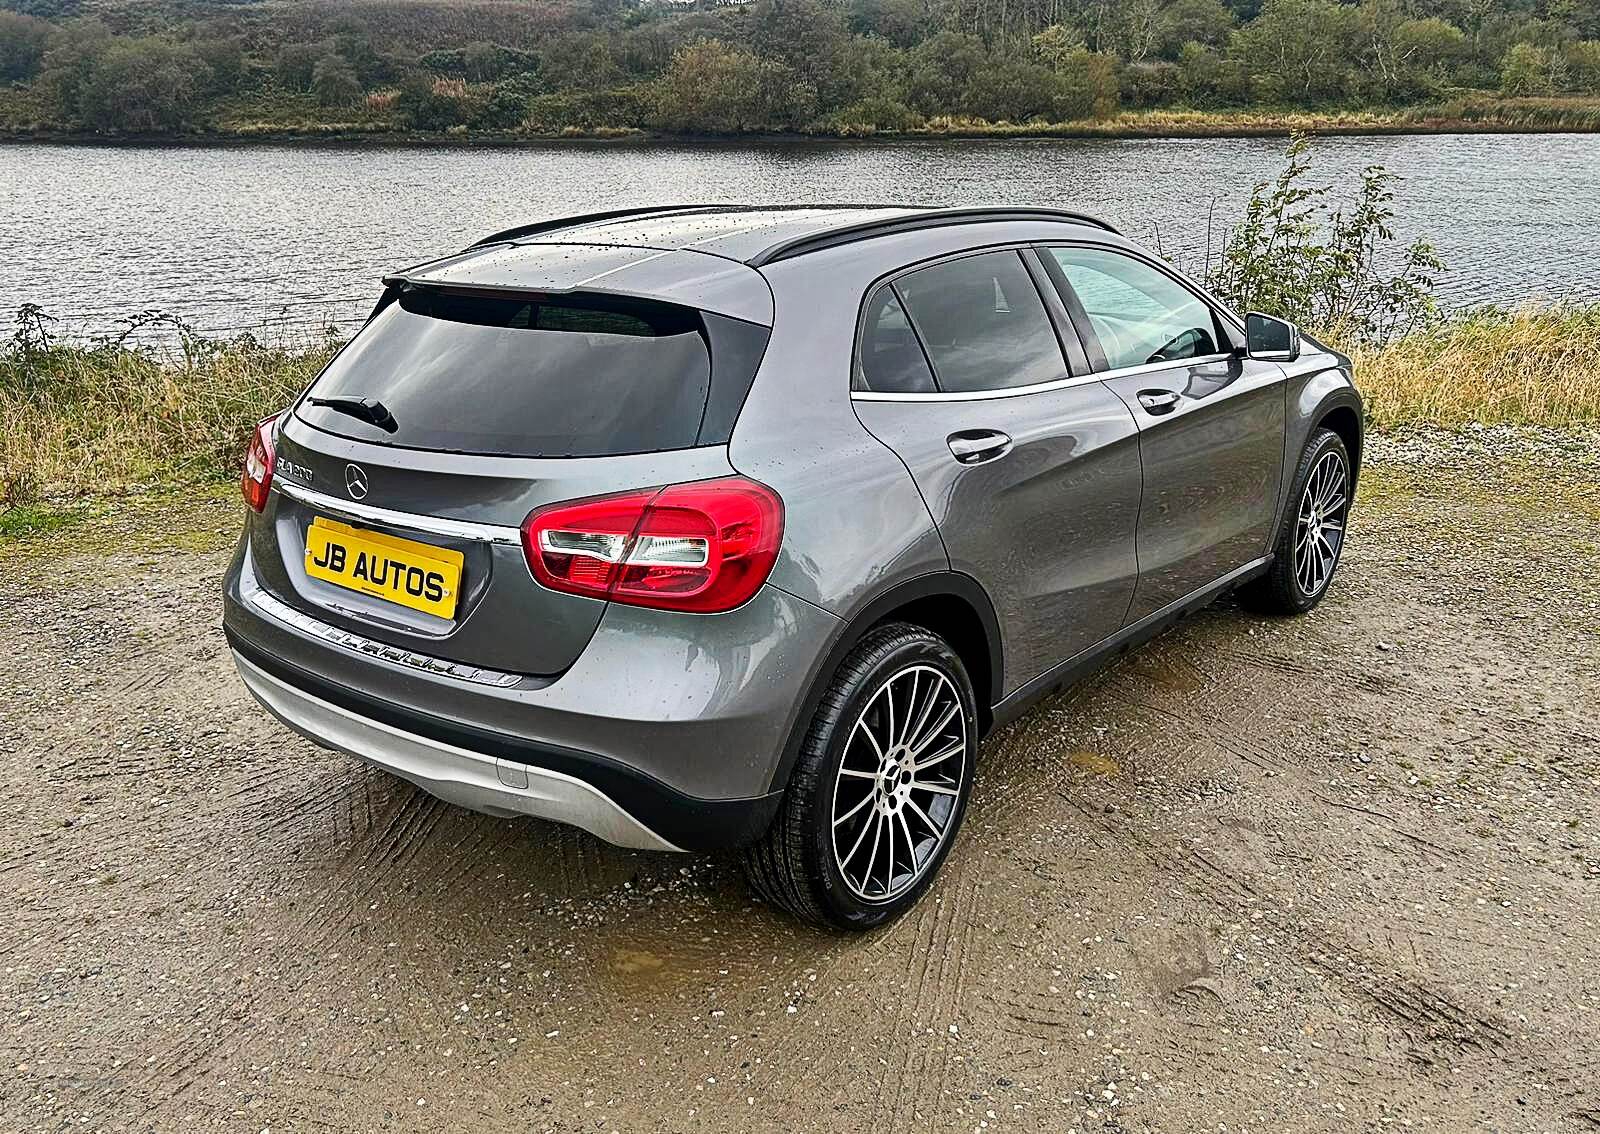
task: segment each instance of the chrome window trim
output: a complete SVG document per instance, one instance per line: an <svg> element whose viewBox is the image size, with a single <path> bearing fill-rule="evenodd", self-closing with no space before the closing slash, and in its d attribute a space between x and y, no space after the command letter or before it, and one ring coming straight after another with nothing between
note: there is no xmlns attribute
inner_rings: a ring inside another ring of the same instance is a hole
<svg viewBox="0 0 1600 1134"><path fill-rule="evenodd" d="M973 401L1012 397L1054 391L1085 385L1099 381L1102 375L1090 373L1024 386L974 391L901 393L870 391L851 391L851 401L926 402Z"/></svg>
<svg viewBox="0 0 1600 1134"><path fill-rule="evenodd" d="M971 401L1005 398L1066 389L1104 380L1191 366L1204 365L1231 360L1237 356L1229 353L1218 353L1209 355L1120 368L1071 377L1061 380L1003 389L965 392L892 393L885 392L851 391L852 401L922 402Z"/></svg>
<svg viewBox="0 0 1600 1134"><path fill-rule="evenodd" d="M1235 354L1227 352L1220 352L1207 355L1110 369L1100 372L1095 376L1101 379L1117 378L1151 372L1156 372L1183 366L1197 366L1226 361L1236 358Z"/></svg>
<svg viewBox="0 0 1600 1134"><path fill-rule="evenodd" d="M370 522L446 537L468 539L497 544L521 545L521 531L517 527L477 523L392 510L340 499L305 487L294 482L274 477L271 490L314 508Z"/></svg>

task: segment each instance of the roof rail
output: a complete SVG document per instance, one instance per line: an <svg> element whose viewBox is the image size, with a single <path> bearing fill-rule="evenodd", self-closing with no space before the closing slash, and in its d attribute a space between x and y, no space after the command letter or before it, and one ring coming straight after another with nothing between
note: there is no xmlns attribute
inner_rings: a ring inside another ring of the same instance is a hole
<svg viewBox="0 0 1600 1134"><path fill-rule="evenodd" d="M741 212L822 209L852 209L898 207L874 204L842 203L754 204L750 203L702 203L641 206L554 218L529 223L493 233L478 240L467 247L472 248L515 240L519 238L609 221L656 215L671 215L701 211L735 213Z"/></svg>
<svg viewBox="0 0 1600 1134"><path fill-rule="evenodd" d="M847 225L795 237L770 246L745 262L753 268L812 252L885 235L954 224L1015 220L1042 220L1083 224L1117 234L1118 230L1105 220L1086 213L1041 207L957 207L953 208L931 208L919 213Z"/></svg>
<svg viewBox="0 0 1600 1134"><path fill-rule="evenodd" d="M469 248L510 241L528 236L614 220L658 214L672 214L706 210L735 211L747 211L759 206L732 204L679 204L675 205L655 205L616 209L585 214L578 214L534 222L493 233L472 243Z"/></svg>

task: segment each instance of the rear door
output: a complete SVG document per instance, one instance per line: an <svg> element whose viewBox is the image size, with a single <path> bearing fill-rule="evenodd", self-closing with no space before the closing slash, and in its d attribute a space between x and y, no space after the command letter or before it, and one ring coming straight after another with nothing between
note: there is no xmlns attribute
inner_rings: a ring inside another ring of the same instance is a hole
<svg viewBox="0 0 1600 1134"><path fill-rule="evenodd" d="M1042 270L1014 248L963 255L906 273L877 287L865 304L853 383L854 406L862 424L904 460L931 511L954 569L973 576L989 593L1001 622L1006 693L1120 628L1135 582L1134 534L1138 511L1140 474L1135 421L1120 399L1088 372L1086 359Z"/></svg>
<svg viewBox="0 0 1600 1134"><path fill-rule="evenodd" d="M1138 423L1144 482L1138 525L1138 583L1127 617L1133 623L1266 554L1282 473L1285 409L1285 374L1276 364L1250 360L1236 346L1243 338L1206 299L1156 263L1119 250L1089 245L1061 245L1041 249L1044 262L1083 337L1100 379L1121 399Z"/></svg>
<svg viewBox="0 0 1600 1134"><path fill-rule="evenodd" d="M677 304L603 295L472 292L409 285L396 291L311 386L280 427L270 503L249 529L252 573L273 600L332 627L450 661L515 673L552 674L567 668L587 644L604 610L604 601L545 589L531 577L518 527L534 508L555 502L730 474L725 444L769 329Z"/></svg>

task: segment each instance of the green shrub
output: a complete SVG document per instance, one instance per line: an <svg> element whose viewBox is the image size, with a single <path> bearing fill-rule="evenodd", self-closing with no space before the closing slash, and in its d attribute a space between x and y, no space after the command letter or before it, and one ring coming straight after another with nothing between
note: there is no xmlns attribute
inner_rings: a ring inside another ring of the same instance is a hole
<svg viewBox="0 0 1600 1134"><path fill-rule="evenodd" d="M1581 93L1600 93L1600 40L1584 40L1566 45L1564 52L1568 90Z"/></svg>
<svg viewBox="0 0 1600 1134"><path fill-rule="evenodd" d="M924 124L925 119L905 103L885 95L876 95L860 100L830 117L829 127L833 132L849 136L859 136L882 132L901 133L915 130Z"/></svg>
<svg viewBox="0 0 1600 1134"><path fill-rule="evenodd" d="M236 93L252 83L252 70L246 54L244 41L240 36L223 37L201 37L190 42L189 46L206 67L209 77L203 93L211 97L223 97Z"/></svg>
<svg viewBox="0 0 1600 1134"><path fill-rule="evenodd" d="M1164 61L1149 61L1129 65L1124 68L1120 80L1120 91L1123 103L1133 107L1145 108L1169 105L1179 100L1183 91L1183 72L1178 64Z"/></svg>
<svg viewBox="0 0 1600 1134"><path fill-rule="evenodd" d="M1508 51L1502 64L1500 79L1500 90L1504 95L1539 95L1551 93L1551 56L1545 49L1530 43L1517 43Z"/></svg>
<svg viewBox="0 0 1600 1134"><path fill-rule="evenodd" d="M210 82L210 68L192 48L153 37L133 38L113 37L99 24L86 23L75 26L45 57L40 82L51 95L62 116L96 131L155 132L178 130L192 124L202 92Z"/></svg>
<svg viewBox="0 0 1600 1134"><path fill-rule="evenodd" d="M653 84L654 123L668 130L719 134L796 129L810 123L817 110L816 92L785 65L765 60L717 40L705 40L678 50L665 74Z"/></svg>
<svg viewBox="0 0 1600 1134"><path fill-rule="evenodd" d="M462 79L476 83L491 82L536 71L538 67L538 56L531 52L523 51L488 42L478 41L459 48L434 50L427 53L418 60L420 66L438 75Z"/></svg>
<svg viewBox="0 0 1600 1134"><path fill-rule="evenodd" d="M1219 264L1206 266L1209 286L1239 311L1258 310L1289 319L1347 341L1382 341L1427 325L1438 313L1432 290L1441 264L1428 242L1418 240L1402 250L1395 250L1392 227L1395 176L1377 165L1365 168L1353 200L1345 207L1327 203L1331 185L1306 186L1308 139L1296 135L1288 147L1285 166L1275 181L1255 185L1241 221L1228 230ZM1388 265L1397 258L1400 266L1392 271Z"/></svg>
<svg viewBox="0 0 1600 1134"><path fill-rule="evenodd" d="M1198 42L1190 42L1181 49L1179 56L1179 88L1182 99L1195 106L1205 107L1244 104L1250 99L1250 78L1248 68L1235 59L1225 57L1212 48Z"/></svg>
<svg viewBox="0 0 1600 1134"><path fill-rule="evenodd" d="M1102 120L1114 116L1119 108L1119 95L1114 57L1107 54L1084 51L1072 54L1058 70L1063 82L1056 92L1056 109L1052 116L1057 121L1087 118Z"/></svg>
<svg viewBox="0 0 1600 1134"><path fill-rule="evenodd" d="M470 125L477 129L500 131L512 130L521 126L525 120L529 110L529 96L524 86L513 82L493 87L480 102Z"/></svg>
<svg viewBox="0 0 1600 1134"><path fill-rule="evenodd" d="M363 92L355 70L341 55L329 54L318 61L312 70L311 91L321 105L329 107L349 106L358 100Z"/></svg>
<svg viewBox="0 0 1600 1134"><path fill-rule="evenodd" d="M587 132L630 127L645 120L653 113L652 92L643 92L636 88L619 88L600 92L568 92L533 96L526 99L521 128L535 134L557 134L567 131Z"/></svg>
<svg viewBox="0 0 1600 1134"><path fill-rule="evenodd" d="M1061 73L1041 63L1003 58L994 60L971 76L961 104L968 113L993 122L1024 122L1034 119L1060 119L1080 116L1070 81Z"/></svg>
<svg viewBox="0 0 1600 1134"><path fill-rule="evenodd" d="M1229 54L1252 72L1257 94L1263 101L1315 107L1342 100L1348 92L1351 75L1347 61L1361 58L1363 43L1359 9L1329 0L1267 0L1258 17L1238 30L1229 42Z"/></svg>
<svg viewBox="0 0 1600 1134"><path fill-rule="evenodd" d="M314 42L297 42L288 44L279 49L273 61L273 74L279 86L286 91L310 92L316 66L322 60L336 53L336 47L332 40L321 40Z"/></svg>
<svg viewBox="0 0 1600 1134"><path fill-rule="evenodd" d="M924 115L947 114L965 110L967 94L973 82L989 65L989 53L984 43L976 37L946 30L924 41L909 54L905 102Z"/></svg>
<svg viewBox="0 0 1600 1134"><path fill-rule="evenodd" d="M417 72L408 76L401 84L397 109L403 121L414 130L441 132L468 125L480 112L482 99L463 80L435 78L423 72Z"/></svg>
<svg viewBox="0 0 1600 1134"><path fill-rule="evenodd" d="M52 25L43 19L15 12L0 11L0 83L31 79L36 74L53 31Z"/></svg>
<svg viewBox="0 0 1600 1134"><path fill-rule="evenodd" d="M1233 10L1218 0L1175 0L1162 11L1159 25L1160 53L1169 60L1175 60L1187 43L1198 43L1204 46L1217 46L1224 43L1237 25L1237 18Z"/></svg>

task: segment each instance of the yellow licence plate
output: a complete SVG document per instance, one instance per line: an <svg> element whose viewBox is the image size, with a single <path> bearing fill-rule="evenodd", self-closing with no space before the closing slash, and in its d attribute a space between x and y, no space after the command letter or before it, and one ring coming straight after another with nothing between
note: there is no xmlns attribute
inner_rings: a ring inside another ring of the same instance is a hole
<svg viewBox="0 0 1600 1134"><path fill-rule="evenodd" d="M456 610L464 558L460 552L361 529L316 516L307 532L305 568L309 576L443 618L451 618Z"/></svg>

